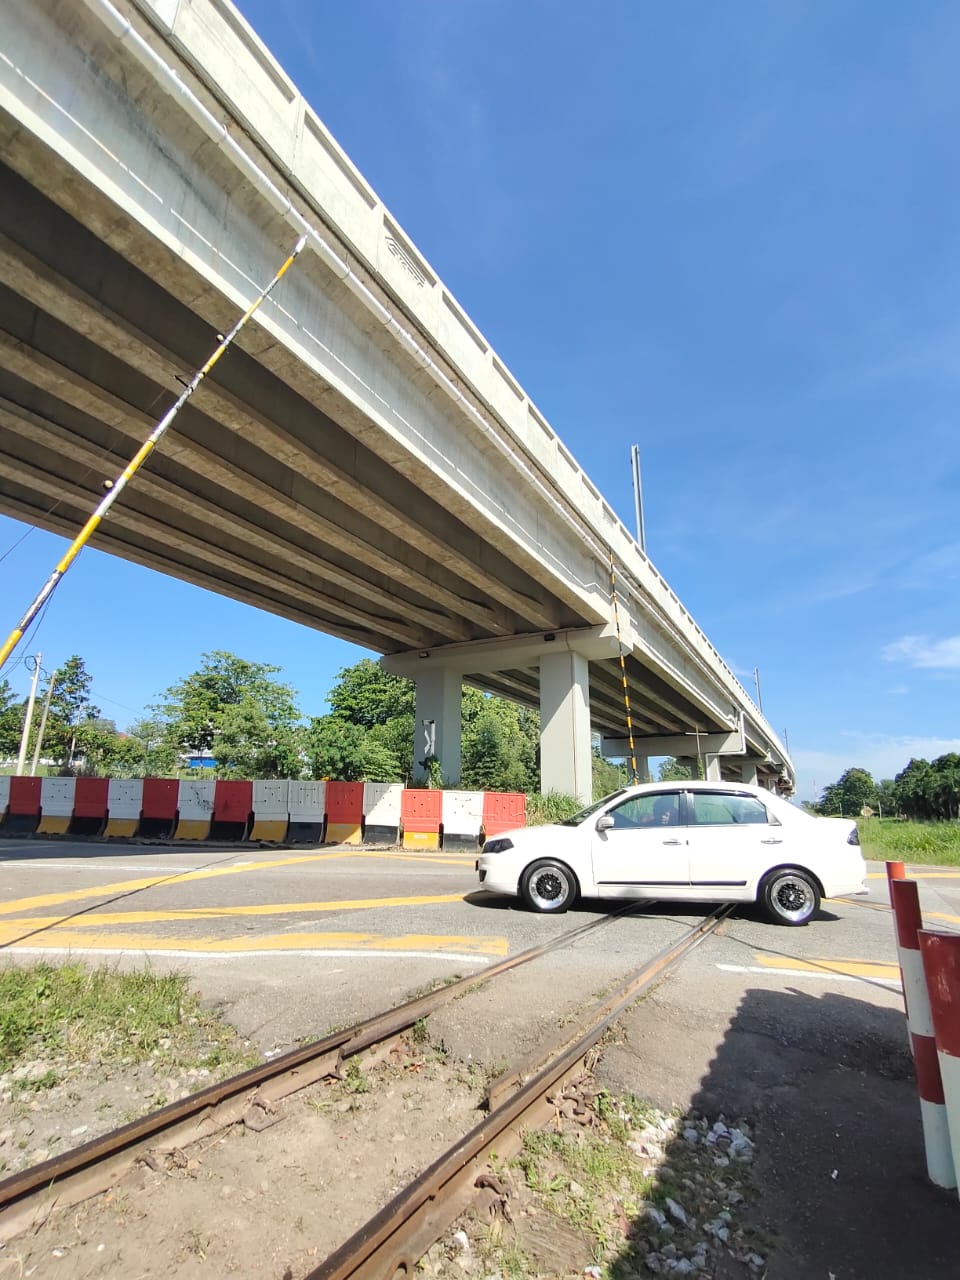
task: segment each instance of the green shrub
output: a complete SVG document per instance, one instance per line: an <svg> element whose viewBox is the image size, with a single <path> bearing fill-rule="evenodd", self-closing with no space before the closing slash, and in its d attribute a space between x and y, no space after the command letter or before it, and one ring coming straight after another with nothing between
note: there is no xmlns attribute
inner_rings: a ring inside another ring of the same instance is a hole
<svg viewBox="0 0 960 1280"><path fill-rule="evenodd" d="M583 807L580 801L575 797L552 791L546 794L536 793L528 794L526 800L526 817L528 826L541 825L560 821L575 814Z"/></svg>

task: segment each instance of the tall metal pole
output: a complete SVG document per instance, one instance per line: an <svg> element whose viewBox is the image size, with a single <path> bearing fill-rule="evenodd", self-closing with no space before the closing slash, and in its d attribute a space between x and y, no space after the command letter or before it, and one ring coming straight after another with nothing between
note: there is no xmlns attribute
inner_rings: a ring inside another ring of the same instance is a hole
<svg viewBox="0 0 960 1280"><path fill-rule="evenodd" d="M35 666L26 708L24 722L16 768L16 776L22 776L26 757L36 694L40 672L42 655L38 653L35 659Z"/></svg>
<svg viewBox="0 0 960 1280"><path fill-rule="evenodd" d="M155 447L183 406L293 263L308 241L304 234L270 282L250 305L226 336L218 335L219 343L204 365L197 371L175 403L159 421L147 439L115 482L107 482L108 492L72 543L23 617L0 648L0 668L4 663L74 560L93 534L118 496Z"/></svg>
<svg viewBox="0 0 960 1280"><path fill-rule="evenodd" d="M754 677L757 694L757 703L759 711L763 714L762 700L761 696L759 672L758 668L754 667Z"/></svg>
<svg viewBox="0 0 960 1280"><path fill-rule="evenodd" d="M643 516L642 493L639 453L638 445L632 445L631 450L631 456L637 532L637 540L642 551L646 554L645 528Z"/></svg>

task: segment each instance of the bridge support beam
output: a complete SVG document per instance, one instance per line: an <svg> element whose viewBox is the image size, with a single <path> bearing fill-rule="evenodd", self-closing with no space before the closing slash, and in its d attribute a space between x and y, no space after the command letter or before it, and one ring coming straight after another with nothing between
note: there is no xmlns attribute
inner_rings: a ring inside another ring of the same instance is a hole
<svg viewBox="0 0 960 1280"><path fill-rule="evenodd" d="M755 786L758 785L757 761L748 759L741 763L741 781L746 784Z"/></svg>
<svg viewBox="0 0 960 1280"><path fill-rule="evenodd" d="M579 653L562 651L543 655L540 659L541 767L541 786L544 793L552 791L575 796L585 805L592 801L592 752L587 658Z"/></svg>
<svg viewBox="0 0 960 1280"><path fill-rule="evenodd" d="M435 666L417 672L413 776L414 786L425 785L429 780L429 758L434 757L439 761L444 784L459 783L461 775L461 676L459 672L443 666Z"/></svg>

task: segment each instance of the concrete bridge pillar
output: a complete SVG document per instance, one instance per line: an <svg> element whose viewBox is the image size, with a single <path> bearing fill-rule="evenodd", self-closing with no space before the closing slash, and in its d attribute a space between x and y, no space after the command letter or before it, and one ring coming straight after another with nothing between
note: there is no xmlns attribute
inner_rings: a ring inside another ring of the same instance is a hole
<svg viewBox="0 0 960 1280"><path fill-rule="evenodd" d="M720 781L722 777L720 762L720 756L716 754L706 754L704 757L704 770L705 780L710 781Z"/></svg>
<svg viewBox="0 0 960 1280"><path fill-rule="evenodd" d="M746 760L741 763L741 781L749 785L758 785L758 776L756 762L751 760Z"/></svg>
<svg viewBox="0 0 960 1280"><path fill-rule="evenodd" d="M461 672L437 665L416 674L416 719L415 724L413 778L414 785L424 785L430 780L426 761L433 755L440 763L443 782L447 784L459 782L461 775Z"/></svg>
<svg viewBox="0 0 960 1280"><path fill-rule="evenodd" d="M541 767L541 788L544 793L552 791L575 796L585 805L592 801L592 746L589 705L588 659L580 654L568 651L541 655L540 661Z"/></svg>

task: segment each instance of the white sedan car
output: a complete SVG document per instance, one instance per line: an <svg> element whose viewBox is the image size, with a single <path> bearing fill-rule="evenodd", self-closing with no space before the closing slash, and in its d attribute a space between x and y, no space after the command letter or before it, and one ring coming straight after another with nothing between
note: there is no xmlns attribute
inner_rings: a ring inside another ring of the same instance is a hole
<svg viewBox="0 0 960 1280"><path fill-rule="evenodd" d="M806 924L818 910L821 898L864 893L864 863L854 820L814 817L768 790L743 784L687 781L634 786L617 791L560 823L516 829L486 841L476 866L482 890L517 896L533 911L560 913L581 897L718 902L760 902L772 921L793 926Z"/></svg>

